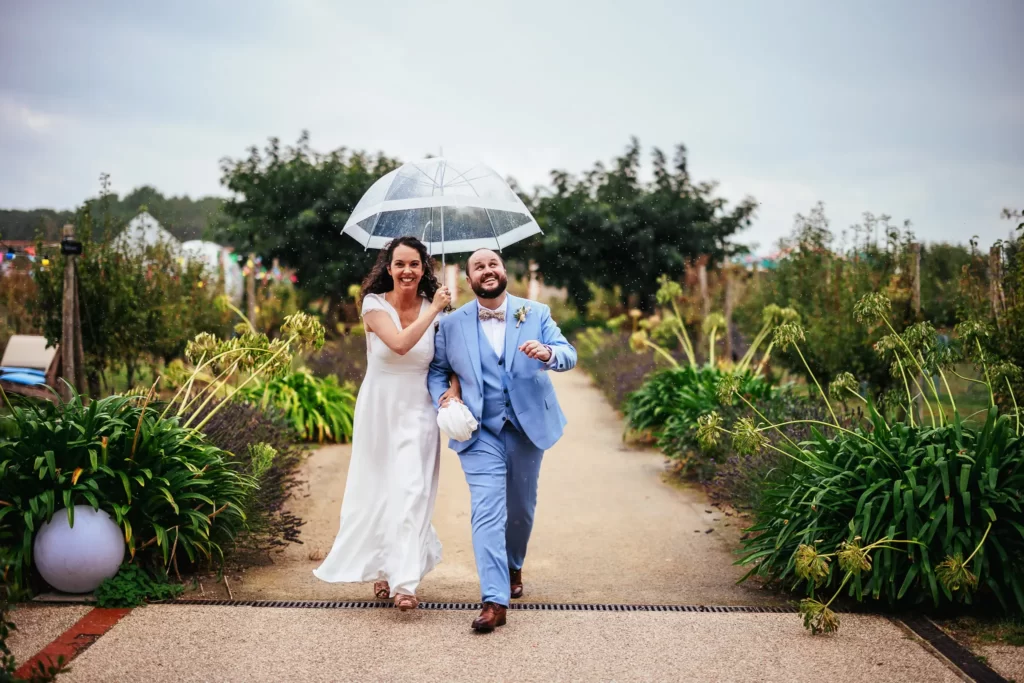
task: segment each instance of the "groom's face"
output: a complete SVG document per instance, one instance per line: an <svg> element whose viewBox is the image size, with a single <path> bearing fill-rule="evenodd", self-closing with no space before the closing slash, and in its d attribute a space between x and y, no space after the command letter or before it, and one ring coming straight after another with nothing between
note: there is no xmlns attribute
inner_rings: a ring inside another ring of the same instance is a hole
<svg viewBox="0 0 1024 683"><path fill-rule="evenodd" d="M494 299L500 297L507 287L507 278L503 261L494 251L483 249L472 254L467 264L467 277L474 292L478 297L486 299Z"/></svg>

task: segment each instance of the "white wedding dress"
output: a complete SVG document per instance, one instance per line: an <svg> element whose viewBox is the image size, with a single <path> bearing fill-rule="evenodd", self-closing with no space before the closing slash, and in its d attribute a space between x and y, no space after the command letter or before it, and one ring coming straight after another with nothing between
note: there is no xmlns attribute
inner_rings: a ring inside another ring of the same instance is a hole
<svg viewBox="0 0 1024 683"><path fill-rule="evenodd" d="M388 580L392 597L399 593L414 595L421 579L441 560L441 545L431 521L436 496L440 463L438 418L427 388L426 375L434 353L434 325L430 326L413 348L404 357L390 350L381 339L367 330L367 370L357 398L354 415L352 453L341 511L340 529L330 553L313 574L326 582L364 582ZM375 310L386 311L400 330L401 324L397 312L381 295L367 294L362 304L362 315Z"/></svg>

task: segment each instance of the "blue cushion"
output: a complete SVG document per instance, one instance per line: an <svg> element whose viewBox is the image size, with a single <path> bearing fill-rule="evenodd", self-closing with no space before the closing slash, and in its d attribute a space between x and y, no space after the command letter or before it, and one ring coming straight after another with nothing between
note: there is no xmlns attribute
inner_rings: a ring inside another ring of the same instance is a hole
<svg viewBox="0 0 1024 683"><path fill-rule="evenodd" d="M40 377L45 377L45 371L40 369L30 368L16 367L0 366L0 375L11 373L24 373L36 375Z"/></svg>
<svg viewBox="0 0 1024 683"><path fill-rule="evenodd" d="M45 378L41 376L29 373L20 373L5 373L0 376L0 380L17 384L34 386L35 385L41 385L45 383Z"/></svg>

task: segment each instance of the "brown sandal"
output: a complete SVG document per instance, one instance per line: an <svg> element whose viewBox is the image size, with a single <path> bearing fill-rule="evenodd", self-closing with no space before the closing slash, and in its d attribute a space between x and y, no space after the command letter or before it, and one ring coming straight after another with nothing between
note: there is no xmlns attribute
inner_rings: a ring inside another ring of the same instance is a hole
<svg viewBox="0 0 1024 683"><path fill-rule="evenodd" d="M382 600L386 600L390 598L390 587L388 581L378 581L374 583L374 593L375 597Z"/></svg>
<svg viewBox="0 0 1024 683"><path fill-rule="evenodd" d="M414 596L406 594L399 594L395 596L394 603L397 608L401 611L405 611L417 609L419 604L418 599Z"/></svg>

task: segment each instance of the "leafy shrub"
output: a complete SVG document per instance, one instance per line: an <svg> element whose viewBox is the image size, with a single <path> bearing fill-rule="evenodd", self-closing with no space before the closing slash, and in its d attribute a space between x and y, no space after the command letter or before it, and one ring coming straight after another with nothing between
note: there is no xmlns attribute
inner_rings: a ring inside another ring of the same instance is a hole
<svg viewBox="0 0 1024 683"><path fill-rule="evenodd" d="M337 442L344 442L351 438L355 396L354 390L350 385L340 386L334 375L322 379L314 376L309 370L302 369L287 375L266 380L259 379L243 389L240 395L241 399L257 405L264 410L270 406L280 409L301 439L322 443L326 440Z"/></svg>
<svg viewBox="0 0 1024 683"><path fill-rule="evenodd" d="M711 413L700 418L701 443L717 443L723 434L731 434L733 447L743 454L772 449L794 462L791 471L771 484L757 509L741 564L752 565L750 572L796 586L806 584L809 597L800 603L806 626L814 632L830 632L838 628L838 619L828 607L844 589L854 598L939 605L960 601L970 602L976 589L996 599L1006 611L1024 612L1024 577L1014 569L1024 558L1024 493L1024 445L1019 414L1000 415L987 379L991 405L981 429L964 425L953 403L951 419L945 419L933 375L941 377L973 347L986 379L1011 373L1011 368L989 368L977 339L979 327L972 323L958 329L963 343L958 352L939 342L934 329L922 323L897 334L889 318L892 303L882 294L868 294L855 305L857 320L889 330L875 348L905 389L881 410L857 392L858 383L849 372L838 376L829 388L833 398L853 396L866 404L867 420L852 427L844 426L802 353L803 329L793 322L778 327L774 339L781 348L790 347L803 363L833 421L805 419L798 421L813 428L812 438L801 443L785 436L776 446L765 435L792 423L742 418L726 429L719 414ZM814 597L817 590L835 590L827 604ZM915 418L914 401L922 401L928 418Z"/></svg>
<svg viewBox="0 0 1024 683"><path fill-rule="evenodd" d="M180 595L184 588L181 584L169 584L164 577L155 578L137 564L123 564L115 576L107 579L95 590L97 605L102 608L133 608L141 606L148 602L170 600Z"/></svg>
<svg viewBox="0 0 1024 683"><path fill-rule="evenodd" d="M74 505L81 503L112 513L117 524L123 529L130 557L155 545L165 568L173 563L176 569L179 550L191 563L223 556L223 548L246 526L246 507L252 503L257 483L273 462L274 449L264 444L249 445L244 461L207 442L201 431L246 386L265 374L280 375L291 365L294 351L318 349L323 343L325 329L314 319L302 313L287 317L280 338L271 341L264 335L248 331L229 341L202 332L186 347L186 357L196 365L163 410L149 405L149 396L114 396L85 405L77 393L66 403L9 407L12 414L0 417L15 433L0 442L0 547L13 546L14 583L21 583L31 562L32 536L38 525L51 519L60 503L65 507L72 526ZM197 380L206 372L216 373L208 384ZM206 409L221 391L226 391L225 399ZM246 376L236 386L228 383L242 372Z"/></svg>
<svg viewBox="0 0 1024 683"><path fill-rule="evenodd" d="M600 391L604 394L611 405L617 409L622 409L628 394L636 390L643 384L644 378L665 364L652 354L637 354L631 351L629 345L630 332L598 328L586 328L575 337L574 342L578 352L580 367L587 371Z"/></svg>
<svg viewBox="0 0 1024 683"><path fill-rule="evenodd" d="M357 334L354 329L348 333L332 339L326 343L319 353L313 354L306 359L306 364L316 376L324 377L332 375L336 377L341 384L351 383L356 386L360 385L365 375L366 367L366 340L363 334Z"/></svg>
<svg viewBox="0 0 1024 683"><path fill-rule="evenodd" d="M122 249L113 239L120 225L93 226L93 217L110 198L105 196L87 203L77 214L78 237L85 245L82 256L77 256L84 356L90 396L99 396L101 379L123 365L129 387L134 384L136 367L141 358L149 357L169 360L181 354L189 340L200 332L222 334L228 330L229 314L216 304L219 288L215 274L209 273L201 262L182 260L177 249L167 244L158 244L139 249ZM64 258L57 249L40 246L32 274L39 290L27 303L38 327L51 343L59 342L62 332ZM86 387L75 387L85 393Z"/></svg>
<svg viewBox="0 0 1024 683"><path fill-rule="evenodd" d="M257 483L253 472L244 471L230 454L206 442L201 434L181 426L176 418L162 420L158 412L138 397L115 396L93 401L86 407L77 394L68 403L13 406L11 414L0 418L16 427L15 435L0 441L0 542L13 548L14 583L21 584L30 565L34 532L63 505L73 526L75 504L86 504L109 513L123 530L130 555L155 545L165 565L182 553L192 562L221 555L223 546L245 526L244 500Z"/></svg>
<svg viewBox="0 0 1024 683"><path fill-rule="evenodd" d="M977 340L990 362L1007 362L1024 368L1024 230L1018 228L1015 239L997 242L994 246L999 264L999 273L989 273L989 255L979 254L973 241L971 245L970 262L964 266L959 282L959 312L962 320L975 320L983 326L983 333L976 336ZM1012 405L1010 387L1004 382L996 382L993 389L1001 405L1008 408ZM1018 397L1024 394L1024 373L1005 378ZM1023 215L1020 211L1004 210L1003 217L1020 224ZM997 304L993 308L992 299L993 286L997 293Z"/></svg>
<svg viewBox="0 0 1024 683"><path fill-rule="evenodd" d="M789 474L794 465L793 460L775 449L765 448L755 452L738 452L724 442L709 447L697 446L709 453L715 463L714 471L701 481L709 497L717 505L728 505L743 511L751 511L760 507L764 501L770 486ZM804 420L822 421L829 417L823 405L793 391L776 391L770 399L757 403L757 408L771 423L795 422L780 428L780 433L773 430L765 434L770 444L779 447L786 437L798 443L812 437L811 428ZM731 423L743 417L756 417L744 403L718 409L725 421Z"/></svg>
<svg viewBox="0 0 1024 683"><path fill-rule="evenodd" d="M0 273L0 349L4 349L11 336L18 334L36 334L37 330L30 311L26 309L26 302L36 295L36 285L26 268L16 267L5 273ZM18 263L17 258L14 263Z"/></svg>
<svg viewBox="0 0 1024 683"><path fill-rule="evenodd" d="M867 596L894 604L905 598L916 604L929 600L935 605L956 600L961 591L940 581L945 558L958 558L959 565L979 547L968 583L987 589L1005 607L1024 611L1024 579L1017 568L1024 559L1024 514L1021 509L1024 480L1024 448L1008 416L999 416L993 407L982 430L964 427L958 420L938 428L920 428L876 419L873 432L855 431L858 436L818 437L802 447L807 460L769 489L751 531L758 535L745 543L745 564L754 564L756 573L784 581L796 579L796 552L801 545L831 549L858 539L864 545L895 539L910 541L905 547L879 550L872 572L854 577L848 592L859 600ZM818 590L836 589L845 577L833 567L817 584Z"/></svg>
<svg viewBox="0 0 1024 683"><path fill-rule="evenodd" d="M679 465L684 472L694 471L701 478L706 478L712 474L715 465L726 454L720 449L699 447L696 436L699 417L709 412L721 409L717 386L727 373L712 367L681 366L658 371L650 376L639 390L630 394L626 399L625 414L629 428L643 432L651 432L657 440L657 445L667 456L680 460ZM777 392L765 378L753 375L749 370L739 375L739 393L752 402L770 402Z"/></svg>
<svg viewBox="0 0 1024 683"><path fill-rule="evenodd" d="M893 318L896 328L902 329L913 320L910 289L909 244L914 238L907 230L891 224L887 217L876 218L867 213L864 225L852 228L852 243L840 243L830 229L823 205L818 204L805 216L797 216L794 234L783 245L791 250L752 293L743 306L759 313L770 303L793 307L804 323L806 342L802 349L811 370L819 377L833 377L846 370L865 381L878 393L892 388L897 380L889 373L889 364L873 352L872 346L885 332L877 327L850 324L858 300L867 293L885 291L894 304ZM810 380L803 361L792 350L774 355L773 362ZM884 244L878 245L874 239L879 231L884 235Z"/></svg>
<svg viewBox="0 0 1024 683"><path fill-rule="evenodd" d="M232 401L226 404L212 403L195 417L200 420L213 409L218 410L202 429L208 442L236 456L241 467L252 470L253 464L248 461L251 446L264 443L276 451L277 455L259 481L258 494L247 503L247 526L237 540L234 549L259 553L297 541L302 521L283 507L291 492L298 484L297 471L303 457L295 432L278 410L271 407L266 410L246 403Z"/></svg>

